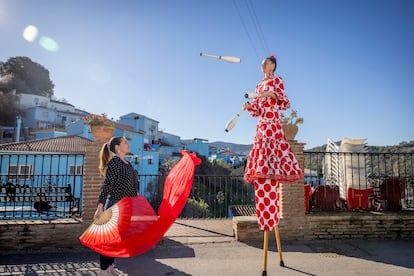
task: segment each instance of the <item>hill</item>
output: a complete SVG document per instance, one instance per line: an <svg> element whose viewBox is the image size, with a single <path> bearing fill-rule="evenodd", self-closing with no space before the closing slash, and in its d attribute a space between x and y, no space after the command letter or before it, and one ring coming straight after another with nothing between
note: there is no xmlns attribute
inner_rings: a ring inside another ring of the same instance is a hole
<svg viewBox="0 0 414 276"><path fill-rule="evenodd" d="M369 152L382 153L391 153L395 152L406 153L414 153L414 141L407 142L403 141L397 145L385 146L374 146L368 145ZM214 141L216 142L207 143L211 146L218 147L216 148L228 150L237 153L243 153L248 154L251 148L251 144L238 144L229 142L219 141ZM326 148L326 144L319 146L309 149L304 150L310 152L324 152ZM339 145L340 141L334 142ZM187 140L190 141L192 140Z"/></svg>
<svg viewBox="0 0 414 276"><path fill-rule="evenodd" d="M212 146L216 147L220 149L226 149L233 152L238 153L247 153L249 152L251 148L251 144L247 145L243 144L238 144L227 142L220 141L216 141L214 142L208 143Z"/></svg>

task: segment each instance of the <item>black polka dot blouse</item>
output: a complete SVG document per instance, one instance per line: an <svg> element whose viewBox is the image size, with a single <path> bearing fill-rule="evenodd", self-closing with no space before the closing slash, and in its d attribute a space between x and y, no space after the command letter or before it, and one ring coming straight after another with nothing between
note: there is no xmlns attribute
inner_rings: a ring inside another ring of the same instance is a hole
<svg viewBox="0 0 414 276"><path fill-rule="evenodd" d="M132 197L137 196L138 186L138 173L132 166L129 162L126 163L119 158L120 157L115 156L109 161L107 165L105 175L105 179L101 191L98 202L99 203L105 204L109 194L111 199L117 201L125 197Z"/></svg>

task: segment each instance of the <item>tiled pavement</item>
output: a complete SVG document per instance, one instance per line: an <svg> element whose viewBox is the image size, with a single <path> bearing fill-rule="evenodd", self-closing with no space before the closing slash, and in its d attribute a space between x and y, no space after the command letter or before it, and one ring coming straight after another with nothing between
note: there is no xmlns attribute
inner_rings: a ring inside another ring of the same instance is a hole
<svg viewBox="0 0 414 276"><path fill-rule="evenodd" d="M50 252L40 252L14 253L0 256L0 275L97 275L99 268L99 264L97 254L85 248L80 247L74 250L66 250ZM179 247L188 244L200 244L225 242L229 243L234 241L234 237L232 227L232 221L227 219L209 220L203 220L182 219L176 221L171 227L163 239L156 248ZM156 273L152 275L160 275ZM129 275L136 275L134 273Z"/></svg>
<svg viewBox="0 0 414 276"><path fill-rule="evenodd" d="M155 248L140 256L116 260L118 267L126 275L262 275L262 244L258 243L247 244L233 241L232 220L177 220L170 229L163 240ZM286 267L279 266L278 255L275 244L270 242L268 258L267 275L379 275L414 275L414 241L392 240L373 241L357 240L333 241L314 241L300 242L284 241L282 236L283 257ZM58 252L36 252L4 255L0 255L0 275L97 275L99 268L98 257L96 253L84 248L65 250Z"/></svg>

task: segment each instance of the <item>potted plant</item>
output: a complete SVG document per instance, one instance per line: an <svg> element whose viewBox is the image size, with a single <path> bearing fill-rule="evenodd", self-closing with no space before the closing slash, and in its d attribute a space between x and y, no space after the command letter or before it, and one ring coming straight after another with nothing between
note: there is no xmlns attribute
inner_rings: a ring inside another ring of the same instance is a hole
<svg viewBox="0 0 414 276"><path fill-rule="evenodd" d="M105 113L100 114L102 115L92 114L90 114L86 116L83 117L84 123L90 127L93 137L94 135L95 141L103 142L107 142L112 136L115 130L114 123L113 121L109 119Z"/></svg>
<svg viewBox="0 0 414 276"><path fill-rule="evenodd" d="M294 140L295 137L298 131L298 124L302 124L304 120L302 117L298 117L297 112L296 110L291 110L290 114L291 115L287 116L283 113L281 113L281 115L282 127L287 140Z"/></svg>

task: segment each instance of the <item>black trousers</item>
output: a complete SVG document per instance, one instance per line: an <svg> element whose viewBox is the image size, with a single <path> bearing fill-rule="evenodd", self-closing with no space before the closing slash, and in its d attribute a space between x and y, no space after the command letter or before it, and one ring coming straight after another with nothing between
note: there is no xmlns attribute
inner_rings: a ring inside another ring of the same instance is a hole
<svg viewBox="0 0 414 276"><path fill-rule="evenodd" d="M103 271L104 270L108 269L109 266L113 264L115 259L114 257L110 257L100 254L100 267ZM107 199L106 204L105 202L104 210L108 209L110 207L118 201L116 200Z"/></svg>
<svg viewBox="0 0 414 276"><path fill-rule="evenodd" d="M106 256L100 254L100 267L103 271L104 270L108 269L109 266L113 264L115 259L114 257L110 257Z"/></svg>

